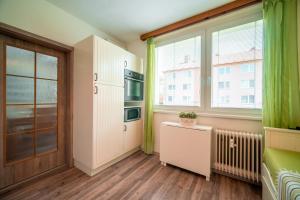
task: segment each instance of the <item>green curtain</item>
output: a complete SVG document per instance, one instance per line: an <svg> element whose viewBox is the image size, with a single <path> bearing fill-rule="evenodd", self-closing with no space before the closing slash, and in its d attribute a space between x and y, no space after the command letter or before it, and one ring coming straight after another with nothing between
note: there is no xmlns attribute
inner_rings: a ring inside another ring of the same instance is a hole
<svg viewBox="0 0 300 200"><path fill-rule="evenodd" d="M263 3L264 29L264 72L263 78L264 82L263 95L263 122L264 126L283 128L295 128L300 126L300 98L299 77L299 73L297 49L297 22L297 9L297 0L264 0Z"/></svg>
<svg viewBox="0 0 300 200"><path fill-rule="evenodd" d="M153 120L153 107L154 95L155 65L155 44L153 38L151 38L147 40L147 60L146 79L145 86L146 90L145 95L145 113L144 134L144 144L143 148L145 153L148 154L152 154L154 149L154 141Z"/></svg>

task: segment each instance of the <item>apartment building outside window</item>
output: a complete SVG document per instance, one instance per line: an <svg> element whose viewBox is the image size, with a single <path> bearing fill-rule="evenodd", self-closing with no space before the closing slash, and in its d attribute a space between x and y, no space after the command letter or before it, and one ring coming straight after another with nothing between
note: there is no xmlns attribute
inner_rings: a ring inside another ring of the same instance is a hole
<svg viewBox="0 0 300 200"><path fill-rule="evenodd" d="M162 108L167 108L176 107L177 110L182 106L198 107L213 112L217 109L225 111L242 109L251 110L260 110L262 106L262 69L263 57L262 53L263 39L263 23L258 16L258 20L250 19L244 23L225 25L219 29L216 27L205 30L197 35L190 37L185 37L188 39L175 40L169 43L165 43L156 47L156 71L155 106L168 106Z"/></svg>

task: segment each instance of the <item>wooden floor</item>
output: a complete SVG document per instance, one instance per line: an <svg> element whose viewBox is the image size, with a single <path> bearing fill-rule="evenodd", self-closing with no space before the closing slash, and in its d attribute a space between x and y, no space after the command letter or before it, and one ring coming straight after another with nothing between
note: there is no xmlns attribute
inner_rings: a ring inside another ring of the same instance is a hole
<svg viewBox="0 0 300 200"><path fill-rule="evenodd" d="M247 183L216 174L212 175L210 182L206 182L205 177L190 172L171 166L163 167L160 163L157 155L152 156L148 156L140 152L138 152L105 170L93 177L89 177L82 172L75 168L63 172L31 184L25 187L12 191L0 196L0 199L20 199L24 200L29 199L88 199L110 199L114 200L123 199L177 199L181 200L196 199L200 199L207 200L212 199L245 200L247 199L252 200L261 199L261 188Z"/></svg>

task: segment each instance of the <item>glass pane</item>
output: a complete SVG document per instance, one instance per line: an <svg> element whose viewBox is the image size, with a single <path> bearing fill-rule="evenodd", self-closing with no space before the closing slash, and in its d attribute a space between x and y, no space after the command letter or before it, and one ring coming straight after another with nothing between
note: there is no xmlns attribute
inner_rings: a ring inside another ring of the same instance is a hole
<svg viewBox="0 0 300 200"><path fill-rule="evenodd" d="M7 75L6 78L6 103L9 104L34 104L34 79L32 78L28 78L11 76Z"/></svg>
<svg viewBox="0 0 300 200"><path fill-rule="evenodd" d="M37 100L36 98L37 104L50 103L57 103L57 81L46 80L38 79L37 80Z"/></svg>
<svg viewBox="0 0 300 200"><path fill-rule="evenodd" d="M57 130L55 129L48 129L50 130L42 131L38 131L37 134L37 138L36 143L37 147L36 152L39 153L46 152L50 150L53 150L57 148Z"/></svg>
<svg viewBox="0 0 300 200"><path fill-rule="evenodd" d="M11 135L7 135L7 142L6 153L7 161L12 161L22 159L30 156L33 155L34 151L33 146L33 137L32 133L27 133L29 134L21 134Z"/></svg>
<svg viewBox="0 0 300 200"><path fill-rule="evenodd" d="M40 78L53 79L57 80L57 61L58 63L57 57L50 56L38 53L37 54L37 77Z"/></svg>
<svg viewBox="0 0 300 200"><path fill-rule="evenodd" d="M262 108L262 67L263 59L262 55L263 31L263 25L262 20L257 21L214 32L212 35L212 107L243 108ZM251 103L250 105L248 96L252 96ZM225 83L225 90L220 83Z"/></svg>
<svg viewBox="0 0 300 200"><path fill-rule="evenodd" d="M27 106L22 106L18 105L20 106L7 106L6 112L7 120L7 130L8 134L11 133L22 132L26 131L33 130L34 126L34 107L33 105Z"/></svg>
<svg viewBox="0 0 300 200"><path fill-rule="evenodd" d="M156 64L157 68L156 73L156 88L159 88L155 92L155 103L158 105L171 105L194 106L200 106L200 91L201 85L200 81L201 73L201 36L197 36L192 38L157 47L156 50Z"/></svg>
<svg viewBox="0 0 300 200"><path fill-rule="evenodd" d="M25 76L34 77L34 52L14 47L10 46L6 46L6 55L7 53L6 60L6 73L9 74Z"/></svg>
<svg viewBox="0 0 300 200"><path fill-rule="evenodd" d="M57 109L56 105L38 105L37 108L37 129L50 128L55 127L57 124Z"/></svg>

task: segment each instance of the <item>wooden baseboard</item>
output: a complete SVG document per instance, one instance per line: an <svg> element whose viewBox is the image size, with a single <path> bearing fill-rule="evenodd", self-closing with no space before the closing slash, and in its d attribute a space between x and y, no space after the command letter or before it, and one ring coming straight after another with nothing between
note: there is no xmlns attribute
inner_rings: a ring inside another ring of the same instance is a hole
<svg viewBox="0 0 300 200"><path fill-rule="evenodd" d="M3 194L8 192L12 190L19 189L17 188L23 187L34 182L38 181L51 175L53 175L66 170L69 168L67 165L63 165L46 171L42 173L30 178L24 180L12 185L10 185L6 187L0 189L0 194Z"/></svg>

